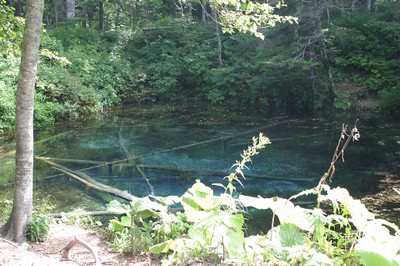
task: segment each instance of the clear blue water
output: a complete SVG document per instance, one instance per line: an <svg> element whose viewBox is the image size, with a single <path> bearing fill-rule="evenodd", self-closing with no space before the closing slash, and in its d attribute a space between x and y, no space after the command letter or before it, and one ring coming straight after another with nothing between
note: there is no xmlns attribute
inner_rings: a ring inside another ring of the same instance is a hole
<svg viewBox="0 0 400 266"><path fill-rule="evenodd" d="M153 193L158 196L181 195L198 179L210 186L214 183L223 182L223 177L232 171L231 166L240 158L240 154L252 141L252 137L262 132L271 139L272 144L268 146L253 158L253 163L248 165L247 178L243 181L244 187L237 185L238 192L249 195L268 197L273 196L288 197L302 190L317 185L319 179L328 168L340 134L342 123L353 125L358 117L361 140L350 144L345 153L345 162L337 161L336 172L332 185L347 187L355 197L360 197L376 192L380 176L375 173L380 171L399 172L400 158L400 122L378 120L372 117L365 117L364 113L321 116L311 115L304 117L288 117L270 118L266 116L239 110L228 112L216 109L205 111L171 107L135 107L129 109L110 111L94 119L36 131L35 137L38 142L35 148L37 155L62 159L53 161L74 170L80 170L99 181L122 190L128 190L132 195L143 196ZM84 185L62 175L45 164L37 162L35 169L36 188L39 194L54 194L55 201L62 210L71 206L85 206L85 202L96 201L104 208L105 200ZM140 166L151 186L145 182L142 174L133 166L132 162ZM65 161L65 159L95 161L86 163ZM134 159L126 161L127 153ZM219 188L212 186L217 193ZM107 161L109 165L99 164Z"/></svg>

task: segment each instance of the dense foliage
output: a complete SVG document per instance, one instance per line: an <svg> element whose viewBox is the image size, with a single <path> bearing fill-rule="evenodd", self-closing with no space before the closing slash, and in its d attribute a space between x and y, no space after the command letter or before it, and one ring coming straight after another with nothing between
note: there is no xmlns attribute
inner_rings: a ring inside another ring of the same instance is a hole
<svg viewBox="0 0 400 266"><path fill-rule="evenodd" d="M53 123L58 120L73 119L82 115L102 111L105 107L159 101L175 103L234 105L250 106L269 113L300 113L318 110L370 108L383 113L397 115L400 109L398 98L400 93L398 73L400 69L399 20L399 9L396 2L386 1L375 3L373 12L366 9L363 5L350 9L345 3L312 1L300 4L289 0L287 6L279 10L280 14L298 16L298 23L276 24L274 28L256 28L263 31L266 38L262 40L245 33L223 34L211 19L210 6L202 6L195 2L188 2L179 8L169 2L153 1L149 3L121 1L117 3L103 1L105 29L97 30L101 17L95 16L100 10L99 1L77 1L77 14L74 20L62 18L63 10L59 9L57 21L50 2L46 7L45 21L47 30L43 33L35 102L35 124L39 126ZM17 79L23 19L14 15L12 9L2 3L0 17L1 21L0 38L1 51L0 62L0 131L4 132L13 128L14 118L14 98ZM257 7L245 6L253 10Z"/></svg>

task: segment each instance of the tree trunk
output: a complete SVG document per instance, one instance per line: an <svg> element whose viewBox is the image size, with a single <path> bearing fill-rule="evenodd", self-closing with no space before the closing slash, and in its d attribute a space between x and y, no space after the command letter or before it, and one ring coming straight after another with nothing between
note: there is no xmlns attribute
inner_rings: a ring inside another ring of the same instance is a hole
<svg viewBox="0 0 400 266"><path fill-rule="evenodd" d="M10 6L14 8L14 16L21 16L21 5L20 0L12 0L8 3L10 3Z"/></svg>
<svg viewBox="0 0 400 266"><path fill-rule="evenodd" d="M321 8L317 0L314 0L314 14L316 15L317 33L321 47L322 57L323 55L322 62L325 70L328 76L328 81L329 79L330 87L328 84L328 100L333 103L335 96L335 85L332 72L330 65L330 62L326 45L325 36L324 32L322 28L321 15L321 11L320 13Z"/></svg>
<svg viewBox="0 0 400 266"><path fill-rule="evenodd" d="M87 28L87 19L85 19L89 16L88 15L87 7L83 7L82 12L82 26L83 28Z"/></svg>
<svg viewBox="0 0 400 266"><path fill-rule="evenodd" d="M104 31L104 5L103 0L102 0L100 1L99 2L99 29L100 31Z"/></svg>
<svg viewBox="0 0 400 266"><path fill-rule="evenodd" d="M118 0L116 1L115 2L115 3L117 7L115 19L115 26L119 26L119 19L121 7L121 4L119 0Z"/></svg>
<svg viewBox="0 0 400 266"><path fill-rule="evenodd" d="M13 208L10 218L6 224L0 229L0 233L5 235L6 238L16 242L21 243L25 241L25 231L27 222L31 219L32 213L33 181L33 121L34 99L34 92L39 50L40 38L44 5L44 0L27 0L26 7L26 19L24 32L19 80L18 81L16 101L16 125L15 129L16 147L16 164Z"/></svg>
<svg viewBox="0 0 400 266"><path fill-rule="evenodd" d="M218 22L218 16L216 12L217 11L212 10L211 14L215 24L215 29L217 38L218 48L218 61L220 66L223 66L222 51L222 46L220 30Z"/></svg>
<svg viewBox="0 0 400 266"><path fill-rule="evenodd" d="M187 3L188 6L187 7L188 16L187 16L190 21L194 20L193 19L193 8L191 4L192 3Z"/></svg>
<svg viewBox="0 0 400 266"><path fill-rule="evenodd" d="M351 11L354 12L355 11L357 6L358 0L352 0L351 5Z"/></svg>
<svg viewBox="0 0 400 266"><path fill-rule="evenodd" d="M75 17L75 0L66 0L66 18L69 19L74 19Z"/></svg>
<svg viewBox="0 0 400 266"><path fill-rule="evenodd" d="M176 10L175 1L173 0L168 0L169 9L170 11L170 15L172 18L176 18Z"/></svg>
<svg viewBox="0 0 400 266"><path fill-rule="evenodd" d="M202 4L202 23L206 23L206 11L204 6Z"/></svg>
<svg viewBox="0 0 400 266"><path fill-rule="evenodd" d="M53 0L54 11L55 27L58 27L59 19L59 14L58 10L59 6L58 0Z"/></svg>
<svg viewBox="0 0 400 266"><path fill-rule="evenodd" d="M367 0L367 11L370 12L372 11L372 0Z"/></svg>
<svg viewBox="0 0 400 266"><path fill-rule="evenodd" d="M139 23L141 16L141 9L139 4L137 0L135 6L136 24L137 23Z"/></svg>

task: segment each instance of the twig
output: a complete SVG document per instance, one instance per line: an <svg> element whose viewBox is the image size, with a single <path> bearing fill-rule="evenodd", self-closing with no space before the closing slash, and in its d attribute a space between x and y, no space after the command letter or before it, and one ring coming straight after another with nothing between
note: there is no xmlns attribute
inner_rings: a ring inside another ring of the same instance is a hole
<svg viewBox="0 0 400 266"><path fill-rule="evenodd" d="M335 172L335 164L339 158L342 158L343 163L344 161L344 153L351 140L356 141L358 141L360 137L360 134L356 126L357 126L358 119L357 119L353 128L350 132L350 134L347 133L347 125L342 124L342 129L340 138L339 139L334 153L331 162L330 166L327 172L322 176L318 185L317 188L321 189L322 185L326 184L326 183L328 179L331 181ZM343 139L345 142L342 144Z"/></svg>
<svg viewBox="0 0 400 266"><path fill-rule="evenodd" d="M17 248L20 248L17 244L13 243L13 242L3 238L0 238L0 240L1 240Z"/></svg>
<svg viewBox="0 0 400 266"><path fill-rule="evenodd" d="M400 195L400 190L399 190L395 188L393 188L394 191Z"/></svg>

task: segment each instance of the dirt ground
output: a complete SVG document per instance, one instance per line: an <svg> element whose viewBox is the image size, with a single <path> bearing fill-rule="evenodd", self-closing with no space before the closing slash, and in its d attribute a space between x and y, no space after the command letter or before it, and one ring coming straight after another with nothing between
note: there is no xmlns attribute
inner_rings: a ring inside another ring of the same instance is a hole
<svg viewBox="0 0 400 266"><path fill-rule="evenodd" d="M52 224L51 227L49 237L45 242L31 244L27 251L23 246L17 245L0 238L0 265L15 266L51 266L74 265L96 265L94 257L91 252L80 244L76 245L69 251L69 259L62 258L62 250L73 240L75 236L89 244L98 255L101 265L118 265L127 266L135 265L139 266L156 265L160 263L148 257L130 257L115 253L109 248L102 237L97 233L73 226L62 224Z"/></svg>

